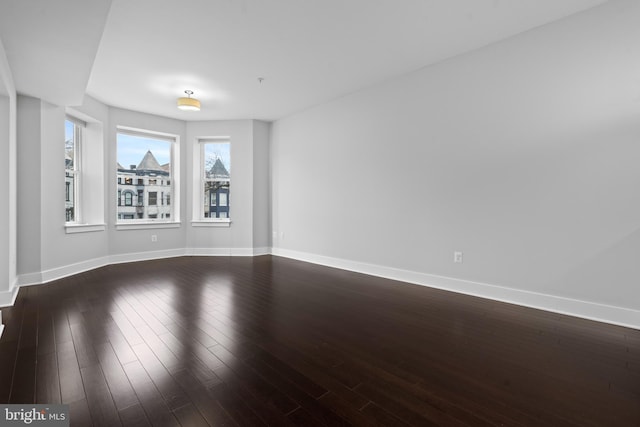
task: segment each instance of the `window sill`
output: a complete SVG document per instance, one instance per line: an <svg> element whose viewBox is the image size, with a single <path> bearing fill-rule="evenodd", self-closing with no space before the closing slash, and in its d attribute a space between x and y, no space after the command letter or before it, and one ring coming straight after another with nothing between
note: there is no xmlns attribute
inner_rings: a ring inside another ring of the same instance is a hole
<svg viewBox="0 0 640 427"><path fill-rule="evenodd" d="M205 219L201 220L195 220L191 221L192 228L193 227L230 227L231 221L230 219L203 220Z"/></svg>
<svg viewBox="0 0 640 427"><path fill-rule="evenodd" d="M116 230L125 230L148 229L178 228L181 226L181 222L162 222L140 221L142 222L118 223L116 225Z"/></svg>
<svg viewBox="0 0 640 427"><path fill-rule="evenodd" d="M76 224L68 223L64 225L66 234L82 233L89 232L106 231L106 224Z"/></svg>

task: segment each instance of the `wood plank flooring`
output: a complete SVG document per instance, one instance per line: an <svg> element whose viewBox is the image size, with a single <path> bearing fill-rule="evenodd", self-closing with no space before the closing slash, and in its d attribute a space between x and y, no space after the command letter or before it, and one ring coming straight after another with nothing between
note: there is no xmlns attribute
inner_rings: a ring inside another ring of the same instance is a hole
<svg viewBox="0 0 640 427"><path fill-rule="evenodd" d="M253 257L187 257L109 266L43 285L21 288L14 307L1 309L6 328L0 343L0 403L69 403L73 426L352 426L640 426L640 331L387 280L271 256Z"/></svg>

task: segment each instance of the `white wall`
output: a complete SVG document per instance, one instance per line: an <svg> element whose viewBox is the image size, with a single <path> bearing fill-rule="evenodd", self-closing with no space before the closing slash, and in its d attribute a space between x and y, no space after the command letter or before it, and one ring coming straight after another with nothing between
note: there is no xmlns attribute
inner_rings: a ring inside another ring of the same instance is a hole
<svg viewBox="0 0 640 427"><path fill-rule="evenodd" d="M270 123L257 120L253 122L253 227L253 248L259 249L264 252L268 251L271 246L271 217L270 200L271 196L270 165L270 135L271 125Z"/></svg>
<svg viewBox="0 0 640 427"><path fill-rule="evenodd" d="M640 262L640 196L637 189L640 181L640 43L640 2L611 2L603 6L275 122L272 131L272 158L274 251L279 254L397 277L414 277L416 282L440 281L442 287L489 296L495 291L504 299L640 327ZM453 264L453 250L464 251L464 264Z"/></svg>
<svg viewBox="0 0 640 427"><path fill-rule="evenodd" d="M18 275L40 273L42 265L41 260L41 197L42 191L41 184L42 168L40 151L42 130L41 117L42 101L32 97L18 96L17 103L17 135L18 139L17 166L17 177L18 183L17 206L18 215L17 226L18 241L17 246L17 271Z"/></svg>
<svg viewBox="0 0 640 427"><path fill-rule="evenodd" d="M188 162L185 177L189 177L188 192L193 195L195 185L193 177L199 173L197 167L192 160L198 139L210 137L229 137L231 144L231 168L230 211L231 225L227 227L194 227L191 222L194 218L194 206L190 203L186 212L187 234L187 247L194 249L196 253L230 254L251 253L253 246L253 145L252 120L232 120L230 121L213 121L187 122L187 153Z"/></svg>
<svg viewBox="0 0 640 427"><path fill-rule="evenodd" d="M116 174L117 156L116 135L118 126L122 126L175 135L179 136L179 170L184 172L187 164L185 153L187 149L185 140L186 130L185 122L178 120L116 108L110 108L109 124L109 162L106 168L108 179L110 183L107 201L108 211L107 219L109 227L109 252L111 256L160 251L167 253L185 248L185 241L186 219L184 214L187 205L185 196L187 189L185 174L173 177L173 186L178 185L180 190L180 199L173 195L172 203L180 207L182 224L178 228L126 230L118 230L115 226L117 205L113 201L117 200L117 185ZM157 235L157 241L151 242L151 235ZM117 259L127 260L126 256ZM130 259L135 260L136 256ZM174 166L174 176L176 171Z"/></svg>
<svg viewBox="0 0 640 427"><path fill-rule="evenodd" d="M64 181L64 163L61 156L64 152L64 131L65 109L31 97L19 96L18 101L18 268L21 284L37 283L99 265L108 255L108 240L106 231L86 233L67 234L65 230ZM97 104L84 109L93 113L93 117L103 123L108 119L106 108L94 101L88 101L88 105ZM105 186L102 178L95 182L89 182L85 184L99 184L94 191L104 198L105 192L100 190L100 186ZM98 157L104 160L104 153L97 152ZM104 147L101 143L99 150L104 152ZM87 145L93 141L86 139ZM99 205L105 207L101 200Z"/></svg>
<svg viewBox="0 0 640 427"><path fill-rule="evenodd" d="M106 105L85 95L82 106L66 109L67 114L81 120L86 123L83 135L83 150L81 150L83 172L80 198L82 202L81 222L87 224L106 224L109 212L107 204L107 196L111 182L110 176L105 172L110 170L109 153L109 109ZM104 239L105 248L107 243L106 233L102 233L99 238Z"/></svg>
<svg viewBox="0 0 640 427"><path fill-rule="evenodd" d="M10 191L9 181L10 161L9 151L10 143L10 97L3 94L0 89L0 179L0 200L5 200L9 203L2 203L0 210L0 252L0 293L8 293L14 285L10 279L10 266L11 252L15 249L10 247L10 219L11 210L15 208L15 200L11 200L9 195Z"/></svg>
<svg viewBox="0 0 640 427"><path fill-rule="evenodd" d="M0 258L0 306L11 303L15 292L17 282L16 265L17 260L16 247L16 93L13 79L2 42L0 40L0 174L0 200L4 201L0 207ZM0 314L0 335L2 332L2 320Z"/></svg>

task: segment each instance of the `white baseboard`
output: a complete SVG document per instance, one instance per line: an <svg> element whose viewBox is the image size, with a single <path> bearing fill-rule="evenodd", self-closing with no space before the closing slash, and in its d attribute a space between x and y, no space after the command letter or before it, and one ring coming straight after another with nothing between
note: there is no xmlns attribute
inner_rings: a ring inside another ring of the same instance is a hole
<svg viewBox="0 0 640 427"><path fill-rule="evenodd" d="M500 286L394 268L335 258L314 254L278 248L272 248L271 253L274 255L351 271L410 283L475 296L562 314L603 322L636 329L640 329L640 311L636 310L561 297Z"/></svg>
<svg viewBox="0 0 640 427"><path fill-rule="evenodd" d="M0 307L5 307L12 306L14 303L18 293L19 287L17 277L16 279L8 291L0 292Z"/></svg>
<svg viewBox="0 0 640 427"><path fill-rule="evenodd" d="M102 257L84 261L61 267L42 271L42 279L40 283L46 283L55 280L95 269L103 266L108 265L109 261L107 257ZM26 285L21 282L21 286Z"/></svg>
<svg viewBox="0 0 640 427"><path fill-rule="evenodd" d="M36 285L44 283L43 280L43 276L42 272L37 272L33 273L25 273L19 275L19 286L25 286Z"/></svg>
<svg viewBox="0 0 640 427"><path fill-rule="evenodd" d="M178 249L174 249L154 251L119 254L115 255L110 255L108 259L108 264L116 264L132 262L151 260L184 256L186 251L182 248Z"/></svg>
<svg viewBox="0 0 640 427"><path fill-rule="evenodd" d="M186 250L185 255L190 256L231 256L231 250L228 248L190 248Z"/></svg>
<svg viewBox="0 0 640 427"><path fill-rule="evenodd" d="M255 248L189 248L185 250L185 255L190 256L254 256Z"/></svg>
<svg viewBox="0 0 640 427"><path fill-rule="evenodd" d="M252 256L258 256L267 255L271 254L271 248L269 247L259 247L257 248L253 248Z"/></svg>
<svg viewBox="0 0 640 427"><path fill-rule="evenodd" d="M92 259L60 267L42 271L42 272L22 274L19 277L19 286L29 286L42 284L98 268L108 264L108 257L102 257L100 258Z"/></svg>

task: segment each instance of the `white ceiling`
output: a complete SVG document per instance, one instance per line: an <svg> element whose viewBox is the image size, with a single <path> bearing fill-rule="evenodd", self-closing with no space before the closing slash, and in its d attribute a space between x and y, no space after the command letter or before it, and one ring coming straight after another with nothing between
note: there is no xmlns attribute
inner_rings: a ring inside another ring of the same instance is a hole
<svg viewBox="0 0 640 427"><path fill-rule="evenodd" d="M394 77L506 38L605 2L601 0L181 0L1 0L0 5L0 38L4 44L18 91L36 96L38 90L46 92L46 87L36 86L33 81L47 83L77 95L78 89L109 105L187 120L232 119L251 118L273 120ZM180 112L174 105L185 89L193 90L204 106L200 112ZM59 83L37 76L53 69L69 72L84 66L83 59L94 64L71 78L55 77ZM105 25L99 22L102 11L112 3ZM68 98L48 93L40 98L55 101ZM49 68L30 58L47 57ZM103 35L95 53L95 32ZM74 46L81 49L78 55L69 52ZM82 76L90 72L88 86Z"/></svg>
<svg viewBox="0 0 640 427"><path fill-rule="evenodd" d="M10 67L16 90L22 94L37 97L59 105L67 105L81 103L109 11L111 0L0 0L0 36Z"/></svg>

